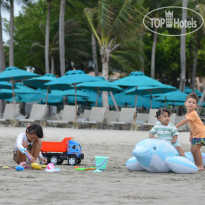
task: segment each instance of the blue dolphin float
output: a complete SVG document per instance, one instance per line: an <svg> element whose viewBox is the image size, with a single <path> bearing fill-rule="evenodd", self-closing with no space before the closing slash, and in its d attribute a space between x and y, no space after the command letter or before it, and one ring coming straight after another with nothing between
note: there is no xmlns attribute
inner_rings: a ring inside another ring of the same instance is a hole
<svg viewBox="0 0 205 205"><path fill-rule="evenodd" d="M146 170L150 172L172 172L170 171L177 173L193 173L198 171L198 169L194 163L194 161L191 152L185 154L186 158L184 157L179 156L179 155L176 149L169 143L165 141L158 139L145 139L136 144L135 148L133 149L132 153L134 156L129 159L126 163L126 167L131 170L135 170L139 171L142 170ZM202 157L205 158L205 156ZM204 163L205 159L203 162Z"/></svg>

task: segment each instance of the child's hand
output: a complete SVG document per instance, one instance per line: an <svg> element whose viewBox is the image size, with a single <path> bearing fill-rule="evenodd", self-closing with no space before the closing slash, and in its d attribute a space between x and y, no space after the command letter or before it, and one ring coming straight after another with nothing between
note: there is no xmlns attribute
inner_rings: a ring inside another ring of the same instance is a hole
<svg viewBox="0 0 205 205"><path fill-rule="evenodd" d="M27 149L25 148L21 148L19 151L23 154L25 154L27 151Z"/></svg>
<svg viewBox="0 0 205 205"><path fill-rule="evenodd" d="M171 140L171 143L175 144L176 142L176 140Z"/></svg>
<svg viewBox="0 0 205 205"><path fill-rule="evenodd" d="M47 159L46 158L42 158L41 161L41 163L42 161L44 165L45 164L46 166L47 162Z"/></svg>
<svg viewBox="0 0 205 205"><path fill-rule="evenodd" d="M156 137L151 133L149 133L149 138L152 138L157 139L157 137Z"/></svg>
<svg viewBox="0 0 205 205"><path fill-rule="evenodd" d="M36 162L35 158L29 153L31 163Z"/></svg>

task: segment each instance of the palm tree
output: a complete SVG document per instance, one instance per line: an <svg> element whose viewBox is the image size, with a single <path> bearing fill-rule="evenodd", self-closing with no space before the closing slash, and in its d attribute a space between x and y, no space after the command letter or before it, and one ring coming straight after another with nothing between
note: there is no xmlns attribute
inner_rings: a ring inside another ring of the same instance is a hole
<svg viewBox="0 0 205 205"><path fill-rule="evenodd" d="M55 64L55 57L58 56L59 47L58 46L58 31L53 37L52 39L51 37L51 42L49 39L49 45L47 47L49 48L48 55L48 62L49 60L48 64L50 65L50 63L49 58L51 61L51 72L49 68L48 72L46 69L46 73L53 73L54 75L55 71L54 72ZM40 42L34 42L32 45L31 49L33 50L37 47L38 47L45 51L46 47L46 46L43 41L42 43ZM39 27L41 30L44 35L46 28L45 30L45 26L44 24L40 24ZM45 42L46 44L46 41Z"/></svg>
<svg viewBox="0 0 205 205"><path fill-rule="evenodd" d="M47 0L47 7L48 5L47 14L46 27L45 42L45 63L46 73L50 73L49 58L49 41L50 37L49 39L50 33L50 21L51 5L51 1L53 0Z"/></svg>
<svg viewBox="0 0 205 205"><path fill-rule="evenodd" d="M10 19L9 30L10 34L8 35L10 35L9 46L9 66L14 66L14 0L10 0ZM24 3L26 3L30 1L28 0L16 0L15 2L19 4Z"/></svg>
<svg viewBox="0 0 205 205"><path fill-rule="evenodd" d="M203 38L205 31L205 26L203 23L203 29L201 31L197 31L195 34L195 42L196 40L194 51L194 56L192 72L192 81L191 88L193 91L194 92L196 76L197 63L198 55L198 51L200 47L200 45L204 45L201 42L203 41L204 37ZM198 1L196 6L197 10L198 11L199 11L204 21L205 21L205 9L204 0L200 1Z"/></svg>
<svg viewBox="0 0 205 205"><path fill-rule="evenodd" d="M6 6L5 1L0 0L0 72L4 70L5 70L5 58L3 45L2 28L2 22L1 13L2 7L5 8ZM5 101L0 100L0 110L1 114L3 112L4 102Z"/></svg>
<svg viewBox="0 0 205 205"><path fill-rule="evenodd" d="M55 60L58 60L59 56L59 48L60 50L59 43L59 31L58 31L55 33L51 32L51 37L50 39L48 49L49 47L48 55L50 61L49 62L50 66L51 64L51 73L55 74L58 71L53 69L55 69ZM82 37L81 31L79 28L78 22L71 18L72 19L68 19L64 24L65 30L65 38L73 41L73 39L77 38ZM41 50L45 51L45 43L44 38L42 41L38 42L34 42L32 45L32 49L34 52L34 49L39 48L41 48ZM71 55L76 55L76 58L79 58L79 54L81 56L83 56L83 52L79 53L74 49L73 49L70 44L70 47L67 48L70 52ZM45 35L45 26L44 24L40 24L39 27L44 37ZM84 54L85 56L87 55L85 54ZM52 28L51 31L53 30Z"/></svg>
<svg viewBox="0 0 205 205"><path fill-rule="evenodd" d="M65 28L64 26L65 10L65 5L66 1L65 0L61 0L60 4L60 8L59 25L59 42L60 58L60 67L61 75L62 77L65 73L65 39L64 32Z"/></svg>
<svg viewBox="0 0 205 205"><path fill-rule="evenodd" d="M98 62L97 55L96 40L94 35L92 32L91 36L92 48L93 61L94 67L95 76L98 76L99 75Z"/></svg>
<svg viewBox="0 0 205 205"><path fill-rule="evenodd" d="M10 32L9 36L10 34L9 47L9 66L14 66L14 1L12 0L10 0L10 26L9 24L10 28Z"/></svg>
<svg viewBox="0 0 205 205"><path fill-rule="evenodd" d="M2 7L5 8L6 4L5 6L5 1L0 0L0 72L4 70L5 68L5 58L3 45L3 41L2 30L3 32L2 28L2 24L1 11Z"/></svg>
<svg viewBox="0 0 205 205"><path fill-rule="evenodd" d="M140 72L141 70L144 74L144 43L143 38L144 32L143 32L139 34L139 38L140 42L139 49L140 53L139 51L140 55L139 57L140 61Z"/></svg>
<svg viewBox="0 0 205 205"><path fill-rule="evenodd" d="M155 62L156 50L157 36L157 32L156 34L157 30L155 27L154 31L155 29L155 33L153 35L153 43L152 47L151 62L151 77L154 78L155 78Z"/></svg>
<svg viewBox="0 0 205 205"><path fill-rule="evenodd" d="M181 69L180 82L179 89L182 91L184 91L186 76L186 35L181 35L180 40L181 38L180 45L180 55ZM187 17L187 9L182 9L182 21L184 21ZM188 8L187 7L188 2L187 0L183 0L182 7ZM182 27L181 32L181 34L185 34L186 32L186 28L184 27Z"/></svg>
<svg viewBox="0 0 205 205"><path fill-rule="evenodd" d="M141 13L137 11L135 7L133 7L133 0L121 0L115 1L103 0L99 0L97 8L85 8L84 11L85 15L90 26L92 31L96 38L100 47L100 52L102 64L102 76L108 81L110 57L113 51L120 48L121 42L126 40L130 38L137 30L142 23L142 17ZM103 92L103 106L106 108L107 112L109 107L108 102L108 96L107 92Z"/></svg>
<svg viewBox="0 0 205 205"><path fill-rule="evenodd" d="M161 0L163 1L155 0L144 0L144 6L145 8L149 8L150 12L151 11L158 8L166 6L173 5L178 1L174 0ZM151 56L151 67L150 69L151 73L151 77L154 78L155 78L155 60L156 52L157 40L157 36L156 31L157 33L157 29L156 26L154 29L155 33L153 35L153 40Z"/></svg>
<svg viewBox="0 0 205 205"><path fill-rule="evenodd" d="M102 64L102 68L103 76L108 80L109 66L111 53L115 50L120 47L120 42L125 41L125 39L129 39L137 30L137 28L141 25L139 20L142 16L142 14L139 18L139 14L136 9L132 7L132 0L118 0L116 4L107 0L100 0L98 7L94 8L84 8L84 12L92 31L96 38L100 47L100 52ZM117 8L113 8L114 5Z"/></svg>

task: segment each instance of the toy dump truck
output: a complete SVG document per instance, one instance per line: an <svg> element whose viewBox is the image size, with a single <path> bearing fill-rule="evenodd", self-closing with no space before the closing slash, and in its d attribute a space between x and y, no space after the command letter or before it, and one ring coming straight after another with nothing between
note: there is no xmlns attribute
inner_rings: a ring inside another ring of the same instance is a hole
<svg viewBox="0 0 205 205"><path fill-rule="evenodd" d="M60 142L50 142L42 141L42 145L41 150L43 156L47 159L47 163L53 163L54 165L58 164L62 164L64 160L67 160L68 161L68 165L72 165L73 166L77 164L80 164L82 159L84 159L84 155L82 152L82 150L80 144L74 141L72 137L68 138L64 138L64 140Z"/></svg>

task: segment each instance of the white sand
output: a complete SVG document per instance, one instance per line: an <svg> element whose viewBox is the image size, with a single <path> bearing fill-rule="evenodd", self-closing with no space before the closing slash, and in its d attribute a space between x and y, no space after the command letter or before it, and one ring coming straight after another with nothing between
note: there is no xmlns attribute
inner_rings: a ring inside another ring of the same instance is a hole
<svg viewBox="0 0 205 205"><path fill-rule="evenodd" d="M89 204L178 204L204 204L203 200L205 183L205 171L201 171L193 174L155 173L150 173L145 171L139 172L133 172L128 170L125 166L126 161L132 156L131 152L137 142L148 137L148 132L142 131L100 130L83 130L63 128L44 128L45 140L56 141L60 141L65 137L72 137L81 144L85 158L81 163L80 167L86 167L93 166L94 157L100 155L109 157L107 168L103 173L95 173L91 170L85 171L76 171L73 166L68 166L66 161L61 165L55 166L62 170L58 173L47 173L42 170L33 170L29 169L19 172L15 170L16 163L12 160L12 153L15 140L18 134L25 131L25 128L1 127L0 142L0 190L0 204L44 204L48 205ZM180 133L179 141L186 152L190 147L189 140L189 133ZM14 168L11 170L1 168L5 165ZM201 151L205 152L204 147Z"/></svg>

